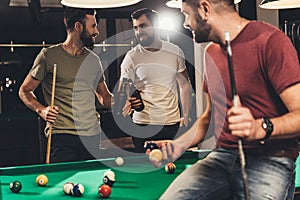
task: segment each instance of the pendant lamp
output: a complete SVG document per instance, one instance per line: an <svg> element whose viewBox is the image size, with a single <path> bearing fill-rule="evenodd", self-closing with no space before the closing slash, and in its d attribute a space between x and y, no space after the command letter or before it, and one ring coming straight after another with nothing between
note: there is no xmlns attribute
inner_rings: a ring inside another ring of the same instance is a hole
<svg viewBox="0 0 300 200"><path fill-rule="evenodd" d="M114 8L128 6L135 4L141 1L142 0L61 0L61 4L62 4L69 7L80 8L96 8L94 9L101 8Z"/></svg>
<svg viewBox="0 0 300 200"><path fill-rule="evenodd" d="M260 8L267 9L287 9L296 8L300 8L300 0L263 0L259 5Z"/></svg>

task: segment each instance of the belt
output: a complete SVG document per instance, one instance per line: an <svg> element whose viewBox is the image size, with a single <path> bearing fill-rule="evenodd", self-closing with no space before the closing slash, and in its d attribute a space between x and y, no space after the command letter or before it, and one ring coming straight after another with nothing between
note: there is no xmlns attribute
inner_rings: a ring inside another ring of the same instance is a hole
<svg viewBox="0 0 300 200"><path fill-rule="evenodd" d="M255 149L245 149L243 150L245 155L250 155L263 156L284 157L288 157L292 159L293 159L291 154L287 151L283 149L264 149L259 148ZM237 153L239 153L239 149L231 149L233 150Z"/></svg>

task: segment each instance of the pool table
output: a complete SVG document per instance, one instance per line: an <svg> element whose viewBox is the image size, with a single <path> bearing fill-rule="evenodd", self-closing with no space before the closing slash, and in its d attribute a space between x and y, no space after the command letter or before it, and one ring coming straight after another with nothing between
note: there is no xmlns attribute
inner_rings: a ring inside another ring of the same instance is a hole
<svg viewBox="0 0 300 200"><path fill-rule="evenodd" d="M117 166L113 158L108 158L95 160L91 160L79 162L70 162L46 164L23 166L0 168L0 179L1 183L0 192L0 200L16 199L20 199L24 200L28 199L32 200L37 199L56 199L54 200L75 198L82 199L99 199L98 192L98 186L104 182L102 180L104 172L110 169L114 171L117 179L112 187L112 193L108 199L127 200L154 200L158 198L177 175L189 166L199 160L199 152L194 152L190 151L185 153L182 157L175 162L177 168L174 174L167 174L163 168L155 168L150 162L146 156L138 156L124 157L124 164L121 166ZM69 181L75 183L81 183L84 187L84 193L81 197L77 197L65 195L62 188L64 184ZM15 180L19 180L22 184L22 190L18 193L11 192L8 185ZM40 174L44 174L48 177L49 181L47 185L43 187L39 186L35 183L35 179Z"/></svg>

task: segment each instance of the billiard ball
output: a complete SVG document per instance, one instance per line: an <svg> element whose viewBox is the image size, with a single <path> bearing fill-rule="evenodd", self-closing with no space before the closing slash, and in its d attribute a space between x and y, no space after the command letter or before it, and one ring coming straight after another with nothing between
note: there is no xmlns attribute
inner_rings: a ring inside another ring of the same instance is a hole
<svg viewBox="0 0 300 200"><path fill-rule="evenodd" d="M149 141L145 142L144 146L144 150L145 152L150 151L152 151L154 149L158 149L158 147L156 143L152 141Z"/></svg>
<svg viewBox="0 0 300 200"><path fill-rule="evenodd" d="M12 181L14 182L10 183L9 187L12 192L16 193L20 192L21 188L22 190L22 185L20 181Z"/></svg>
<svg viewBox="0 0 300 200"><path fill-rule="evenodd" d="M72 191L71 189L71 194L78 197L82 195L84 192L84 188L82 184L79 183L74 185Z"/></svg>
<svg viewBox="0 0 300 200"><path fill-rule="evenodd" d="M48 177L46 175L42 174L40 175L38 175L36 179L36 183L40 186L45 186L48 182Z"/></svg>
<svg viewBox="0 0 300 200"><path fill-rule="evenodd" d="M166 164L165 167L165 172L169 174L170 174L174 173L176 169L176 165L174 163L170 162Z"/></svg>
<svg viewBox="0 0 300 200"><path fill-rule="evenodd" d="M109 170L105 172L103 178L103 183L109 185L111 187L112 187L115 181L115 173L113 171Z"/></svg>
<svg viewBox="0 0 300 200"><path fill-rule="evenodd" d="M162 153L159 149L156 149L152 150L149 154L149 160L152 161L160 162L162 159Z"/></svg>
<svg viewBox="0 0 300 200"><path fill-rule="evenodd" d="M70 195L72 194L73 186L74 188L74 183L70 182L66 182L63 187L63 190L65 194Z"/></svg>
<svg viewBox="0 0 300 200"><path fill-rule="evenodd" d="M98 191L98 195L103 198L107 198L111 195L112 191L110 186L105 184L101 184L103 185L99 186Z"/></svg>
<svg viewBox="0 0 300 200"><path fill-rule="evenodd" d="M122 157L118 157L115 159L115 163L119 166L120 166L124 164L124 159Z"/></svg>

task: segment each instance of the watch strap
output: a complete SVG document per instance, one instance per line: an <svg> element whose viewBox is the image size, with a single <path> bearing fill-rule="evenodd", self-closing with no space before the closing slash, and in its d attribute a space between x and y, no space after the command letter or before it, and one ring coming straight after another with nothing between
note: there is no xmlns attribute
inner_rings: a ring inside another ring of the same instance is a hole
<svg viewBox="0 0 300 200"><path fill-rule="evenodd" d="M272 135L273 129L273 124L269 118L265 117L263 117L262 120L262 128L265 130L266 134L264 138L260 139L260 141L263 145L265 141Z"/></svg>

